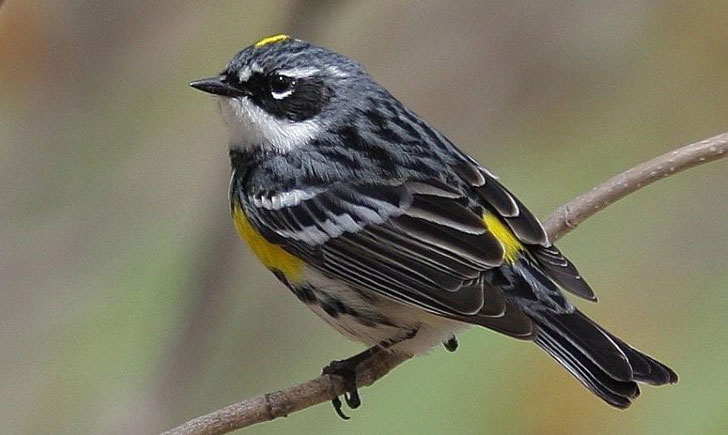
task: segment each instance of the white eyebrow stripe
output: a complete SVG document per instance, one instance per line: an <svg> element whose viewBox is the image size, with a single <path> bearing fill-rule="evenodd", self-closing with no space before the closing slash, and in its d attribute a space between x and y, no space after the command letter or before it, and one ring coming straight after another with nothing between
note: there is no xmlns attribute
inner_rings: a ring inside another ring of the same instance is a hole
<svg viewBox="0 0 728 435"><path fill-rule="evenodd" d="M297 68L293 68L285 70L279 70L278 73L282 75L291 77L296 78L304 78L313 76L320 72L320 69L313 67L299 67Z"/></svg>
<svg viewBox="0 0 728 435"><path fill-rule="evenodd" d="M239 82L247 82L253 73L262 73L263 69L256 63L253 63L252 65L241 68L238 74Z"/></svg>
<svg viewBox="0 0 728 435"><path fill-rule="evenodd" d="M250 77L252 73L252 72L250 67L244 67L239 71L238 76L240 82L247 82Z"/></svg>

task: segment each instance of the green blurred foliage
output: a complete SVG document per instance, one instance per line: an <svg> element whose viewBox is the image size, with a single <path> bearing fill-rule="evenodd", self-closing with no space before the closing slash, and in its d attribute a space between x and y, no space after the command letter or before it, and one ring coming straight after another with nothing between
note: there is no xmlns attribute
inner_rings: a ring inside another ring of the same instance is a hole
<svg viewBox="0 0 728 435"><path fill-rule="evenodd" d="M0 312L0 394L2 433L153 433L235 401L312 378L327 361L360 351L313 316L244 251L228 221L226 135L212 100L186 87L187 81L217 72L234 52L266 35L284 31L345 53L361 61L392 92L497 173L540 216L615 173L676 146L728 130L728 4L724 2L357 2L309 1L221 2L7 1L0 10ZM607 327L674 367L682 377L678 386L645 389L629 412L616 412L591 395L535 347L475 328L463 334L457 354L437 350L407 363L363 393L364 406L342 423L326 405L247 430L258 434L633 433L723 433L728 425L728 330L724 313L728 310L728 166L721 162L693 170L638 192L591 219L560 243L599 292L600 305L579 304Z"/></svg>

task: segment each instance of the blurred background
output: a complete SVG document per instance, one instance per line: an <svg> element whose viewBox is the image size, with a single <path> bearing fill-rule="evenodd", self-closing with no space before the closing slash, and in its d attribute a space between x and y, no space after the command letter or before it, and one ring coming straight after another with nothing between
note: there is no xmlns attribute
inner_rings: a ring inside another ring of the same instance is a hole
<svg viewBox="0 0 728 435"><path fill-rule="evenodd" d="M228 219L226 133L212 99L186 86L190 80L217 73L236 51L270 34L286 32L355 57L395 95L490 168L540 216L618 172L675 147L728 130L728 2L633 1L629 2L512 2L268 1L253 2L9 0L0 7L0 420L3 434L154 433L247 397L301 382L317 375L324 364L360 351L316 318L245 251ZM600 304L577 303L612 331L672 366L682 377L678 386L643 389L642 397L625 413L608 408L535 346L476 328L463 333L455 355L440 349L403 365L373 387L363 390L363 407L342 423L327 404L246 430L252 434L301 434L658 433L724 433L728 424L728 225L728 162L722 161L692 170L638 192L599 214L559 242L598 292Z"/></svg>

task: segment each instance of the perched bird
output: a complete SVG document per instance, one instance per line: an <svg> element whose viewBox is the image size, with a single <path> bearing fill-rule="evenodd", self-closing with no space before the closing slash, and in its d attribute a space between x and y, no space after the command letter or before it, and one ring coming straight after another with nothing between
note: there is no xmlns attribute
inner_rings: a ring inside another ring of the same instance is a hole
<svg viewBox="0 0 728 435"><path fill-rule="evenodd" d="M323 372L344 377L347 404L353 408L361 403L356 389L356 365L375 352L386 350L414 356L442 342L449 351L458 345L454 334L471 325L479 325L516 338L533 341L599 397L614 407L625 408L639 395L638 382L659 385L677 382L676 372L601 328L568 301L561 290L595 302L596 296L571 262L552 244L539 221L489 170L474 160L380 86L354 60L320 47L282 34L263 39L237 53L219 75L191 82L192 87L219 97L220 109L228 130L231 163L230 200L233 220L238 232L259 259L310 309L343 335L372 347L351 359L333 362ZM337 397L333 403L340 416L342 403Z"/></svg>

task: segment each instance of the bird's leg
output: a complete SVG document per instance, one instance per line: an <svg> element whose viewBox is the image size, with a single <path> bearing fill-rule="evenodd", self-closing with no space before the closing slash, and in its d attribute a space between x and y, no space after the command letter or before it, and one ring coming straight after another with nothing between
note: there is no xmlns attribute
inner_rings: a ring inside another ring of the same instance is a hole
<svg viewBox="0 0 728 435"><path fill-rule="evenodd" d="M356 370L359 365L377 353L382 351L396 344L414 337L419 330L413 329L401 338L386 340L354 356L344 360L333 361L322 370L322 375L327 375L338 376L342 378L344 385L344 398L347 405L350 409L357 409L361 404L361 402L356 382ZM347 420L350 418L342 412L342 402L338 396L332 399L332 404L337 414L343 419Z"/></svg>
<svg viewBox="0 0 728 435"><path fill-rule="evenodd" d="M445 342L442 343L445 349L450 352L454 352L458 347L459 344L456 337L452 336L450 339Z"/></svg>
<svg viewBox="0 0 728 435"><path fill-rule="evenodd" d="M360 406L361 402L356 383L356 369L358 365L383 349L380 345L376 345L354 356L344 360L333 361L323 369L322 374L327 375L339 376L343 380L345 392L344 397L349 408L354 409ZM343 419L347 420L350 418L344 414L342 410L342 402L338 396L332 400L332 404L337 414Z"/></svg>

